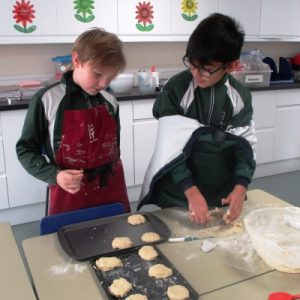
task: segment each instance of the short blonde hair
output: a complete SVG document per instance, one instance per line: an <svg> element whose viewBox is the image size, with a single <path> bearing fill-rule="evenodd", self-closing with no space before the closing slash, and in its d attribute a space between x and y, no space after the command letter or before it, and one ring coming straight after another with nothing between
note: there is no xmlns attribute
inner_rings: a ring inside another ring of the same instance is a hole
<svg viewBox="0 0 300 300"><path fill-rule="evenodd" d="M80 62L83 63L89 62L93 66L97 67L99 66L116 68L120 71L124 69L126 64L125 57L123 53L123 49L121 40L114 34L106 31L100 28L92 28L79 35L75 42L73 47L73 51L77 52Z"/></svg>

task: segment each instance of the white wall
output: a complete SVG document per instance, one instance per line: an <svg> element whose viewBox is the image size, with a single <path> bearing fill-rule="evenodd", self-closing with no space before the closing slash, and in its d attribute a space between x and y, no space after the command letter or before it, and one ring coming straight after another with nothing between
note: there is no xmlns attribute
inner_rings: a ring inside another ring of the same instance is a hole
<svg viewBox="0 0 300 300"><path fill-rule="evenodd" d="M26 75L37 74L45 74L54 72L54 68L50 58L59 55L69 54L72 48L72 44L42 44L40 45L0 45L0 76ZM181 59L185 52L186 42L146 42L144 43L124 43L124 49L127 60L127 69L134 69L147 68L154 64L158 68L182 68ZM263 50L265 54L272 57L277 61L279 56L289 57L294 55L300 51L300 43L292 42L246 42L243 49L259 48Z"/></svg>

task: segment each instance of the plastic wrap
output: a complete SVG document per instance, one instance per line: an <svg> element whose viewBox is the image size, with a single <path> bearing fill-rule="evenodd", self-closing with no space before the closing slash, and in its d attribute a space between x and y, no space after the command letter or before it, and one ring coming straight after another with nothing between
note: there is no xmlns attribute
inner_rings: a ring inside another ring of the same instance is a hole
<svg viewBox="0 0 300 300"><path fill-rule="evenodd" d="M300 273L300 208L296 207L275 207L273 208L266 208L258 209L249 213L244 220L245 227L249 234L254 247L261 258L271 267L283 272L294 273Z"/></svg>

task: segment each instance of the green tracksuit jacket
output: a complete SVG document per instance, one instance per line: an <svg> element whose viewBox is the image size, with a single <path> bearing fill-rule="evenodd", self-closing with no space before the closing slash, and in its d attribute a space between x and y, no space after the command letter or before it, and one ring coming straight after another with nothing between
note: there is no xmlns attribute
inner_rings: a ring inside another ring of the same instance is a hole
<svg viewBox="0 0 300 300"><path fill-rule="evenodd" d="M250 182L255 170L255 154L254 147L256 140L254 122L252 118L253 112L250 91L230 75L225 75L215 86L207 88L198 87L189 71L183 71L169 80L156 100L153 109L154 117L166 121L173 116L177 115L196 120L199 124L199 129L194 132L183 151L184 152L154 175L149 191L142 193L140 200L139 209L143 204L154 203L162 207L177 206L187 206L187 200L184 195L184 190L196 184L207 200L209 206L220 206L222 198L227 196L237 183L247 187ZM165 137L171 142L174 136ZM161 145L156 145L157 150Z"/></svg>
<svg viewBox="0 0 300 300"><path fill-rule="evenodd" d="M21 136L17 143L16 148L18 158L21 163L28 173L41 180L50 184L56 184L56 176L60 169L55 162L55 153L58 151L61 139L64 111L66 109L86 109L92 106L105 105L111 115L113 115L118 125L117 130L118 143L119 145L120 127L118 105L115 97L106 91L102 91L95 96L91 96L85 93L72 79L72 71L66 72L60 82L42 89L35 94L31 100L24 124ZM70 103L66 92L66 85L71 86ZM66 108L66 101L70 104ZM76 124L74 124L74 130L76 130Z"/></svg>

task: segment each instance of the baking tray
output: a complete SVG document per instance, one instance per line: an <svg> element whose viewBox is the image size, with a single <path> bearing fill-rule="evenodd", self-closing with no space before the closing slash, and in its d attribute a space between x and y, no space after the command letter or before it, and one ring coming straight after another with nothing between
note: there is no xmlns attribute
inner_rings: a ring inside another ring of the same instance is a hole
<svg viewBox="0 0 300 300"><path fill-rule="evenodd" d="M127 219L130 214L124 214L111 217L98 219L65 226L59 229L58 234L59 242L66 253L73 258L80 261L86 260L100 255L111 254L127 251L128 249L119 250L112 248L112 240L116 237L126 236L130 238L133 243L132 249L146 244L141 241L142 234L146 232L155 232L160 235L161 239L154 243L160 243L165 241L170 237L171 233L167 225L160 219L151 213L142 213L146 219L145 223L135 226L128 224Z"/></svg>
<svg viewBox="0 0 300 300"><path fill-rule="evenodd" d="M108 299L112 300L121 299L125 299L132 294L139 293L147 296L148 300L168 300L167 291L168 287L172 285L179 284L185 286L189 291L190 295L189 300L195 300L200 297L197 293L171 263L155 245L153 247L155 248L159 255L154 261L146 261L139 257L138 252L139 248L131 249L125 253L114 255L121 259L123 266L110 271L103 272L97 269L95 262L98 258L91 259L90 262L96 274L96 275L107 295ZM114 279L117 279L123 277L133 284L133 289L123 298L114 297L109 293L108 288L112 283ZM173 273L170 277L162 279L155 279L148 276L148 270L152 265L160 263L172 269Z"/></svg>

